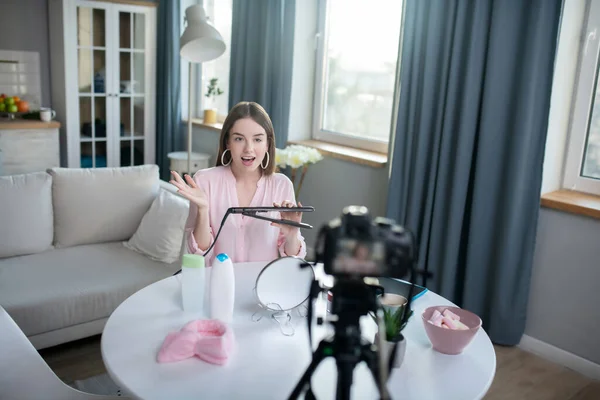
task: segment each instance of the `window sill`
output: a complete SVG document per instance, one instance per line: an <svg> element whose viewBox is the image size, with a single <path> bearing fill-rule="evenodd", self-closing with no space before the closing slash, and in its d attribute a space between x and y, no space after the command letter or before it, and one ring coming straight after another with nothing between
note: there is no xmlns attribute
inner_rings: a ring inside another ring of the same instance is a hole
<svg viewBox="0 0 600 400"><path fill-rule="evenodd" d="M288 144L292 144L301 145L318 149L323 154L335 158L363 165L378 168L386 167L388 159L387 154L374 152L340 145L316 140L304 140L302 141L289 141Z"/></svg>
<svg viewBox="0 0 600 400"><path fill-rule="evenodd" d="M585 193L568 190L559 190L542 195L541 200L541 206L575 214L596 218L600 219L600 196L593 195Z"/></svg>
<svg viewBox="0 0 600 400"><path fill-rule="evenodd" d="M213 130L220 133L223 126L223 124L221 123L211 124L203 123L205 122L201 119L192 118L192 125L195 126L207 129ZM188 119L184 119L182 123L187 124L188 123Z"/></svg>
<svg viewBox="0 0 600 400"><path fill-rule="evenodd" d="M147 1L127 0L104 0L110 3L122 4L135 5L150 7L154 7L157 8L158 6L158 2L152 1Z"/></svg>

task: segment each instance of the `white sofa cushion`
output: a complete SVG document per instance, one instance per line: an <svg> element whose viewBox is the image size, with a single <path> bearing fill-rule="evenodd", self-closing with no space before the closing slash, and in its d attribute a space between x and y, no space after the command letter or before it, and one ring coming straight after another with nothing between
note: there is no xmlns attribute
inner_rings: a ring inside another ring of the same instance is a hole
<svg viewBox="0 0 600 400"><path fill-rule="evenodd" d="M128 240L133 234L158 193L159 185L159 169L155 164L131 167L88 169L53 168L48 171L53 177L52 191L54 212L54 245L58 248L86 244Z"/></svg>
<svg viewBox="0 0 600 400"><path fill-rule="evenodd" d="M137 230L128 242L123 242L125 246L130 249L141 253L154 260L169 264L179 260L183 247L183 241L185 224L189 213L189 202L185 199L162 188L159 194L155 199L147 213L144 216Z"/></svg>
<svg viewBox="0 0 600 400"><path fill-rule="evenodd" d="M66 249L55 249L42 253L4 259L0 260L0 303L28 337L34 335L108 317L120 303L138 290L154 282L170 276L179 269L179 263L169 266L152 260L123 246L121 242L77 246Z"/></svg>
<svg viewBox="0 0 600 400"><path fill-rule="evenodd" d="M52 248L52 244L54 232L53 221L52 195L51 191L52 183L52 177L44 171L32 173L0 177L0 258L41 252Z"/></svg>

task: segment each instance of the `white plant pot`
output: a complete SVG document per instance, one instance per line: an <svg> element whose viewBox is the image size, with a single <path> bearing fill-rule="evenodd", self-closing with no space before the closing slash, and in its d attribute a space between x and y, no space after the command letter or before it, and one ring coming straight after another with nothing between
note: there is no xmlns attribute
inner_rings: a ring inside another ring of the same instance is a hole
<svg viewBox="0 0 600 400"><path fill-rule="evenodd" d="M394 361L393 368L399 368L402 364L405 356L406 350L406 340L403 335L401 339L398 343L397 341L396 352L396 356ZM386 354L390 354L396 342L390 342L384 339L383 344ZM376 332L374 345L378 345L379 334ZM386 366L388 363L386 360Z"/></svg>

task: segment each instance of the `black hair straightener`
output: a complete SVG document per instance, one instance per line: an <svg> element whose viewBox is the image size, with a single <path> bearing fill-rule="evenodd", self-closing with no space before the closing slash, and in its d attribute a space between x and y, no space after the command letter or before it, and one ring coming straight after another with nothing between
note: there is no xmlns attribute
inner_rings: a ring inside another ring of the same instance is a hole
<svg viewBox="0 0 600 400"><path fill-rule="evenodd" d="M313 226L309 225L309 224L281 219L277 219L259 215L260 212L313 212L315 207L309 206L303 206L301 207L233 207L228 209L227 213L232 214L239 214L252 217L259 219L300 228L313 229Z"/></svg>
<svg viewBox="0 0 600 400"><path fill-rule="evenodd" d="M313 226L305 223L292 221L284 219L277 219L257 214L263 212L313 212L315 208L311 206L293 207L273 207L261 206L259 207L232 207L228 208L222 220L217 233L211 245L204 254L205 257L211 250L214 246L227 218L231 214L238 214L272 222L279 224L288 225L305 229L313 229ZM181 270L178 270L174 275L180 274Z"/></svg>

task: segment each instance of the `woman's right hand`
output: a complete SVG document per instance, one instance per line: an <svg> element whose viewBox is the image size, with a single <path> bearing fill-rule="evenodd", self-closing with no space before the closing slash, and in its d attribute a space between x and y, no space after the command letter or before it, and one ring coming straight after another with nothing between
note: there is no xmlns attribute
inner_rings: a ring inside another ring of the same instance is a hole
<svg viewBox="0 0 600 400"><path fill-rule="evenodd" d="M198 207L199 210L204 210L208 209L209 204L208 199L202 188L197 185L190 175L185 175L185 182L177 172L171 170L171 173L174 179L170 180L170 183L177 187L180 194Z"/></svg>

